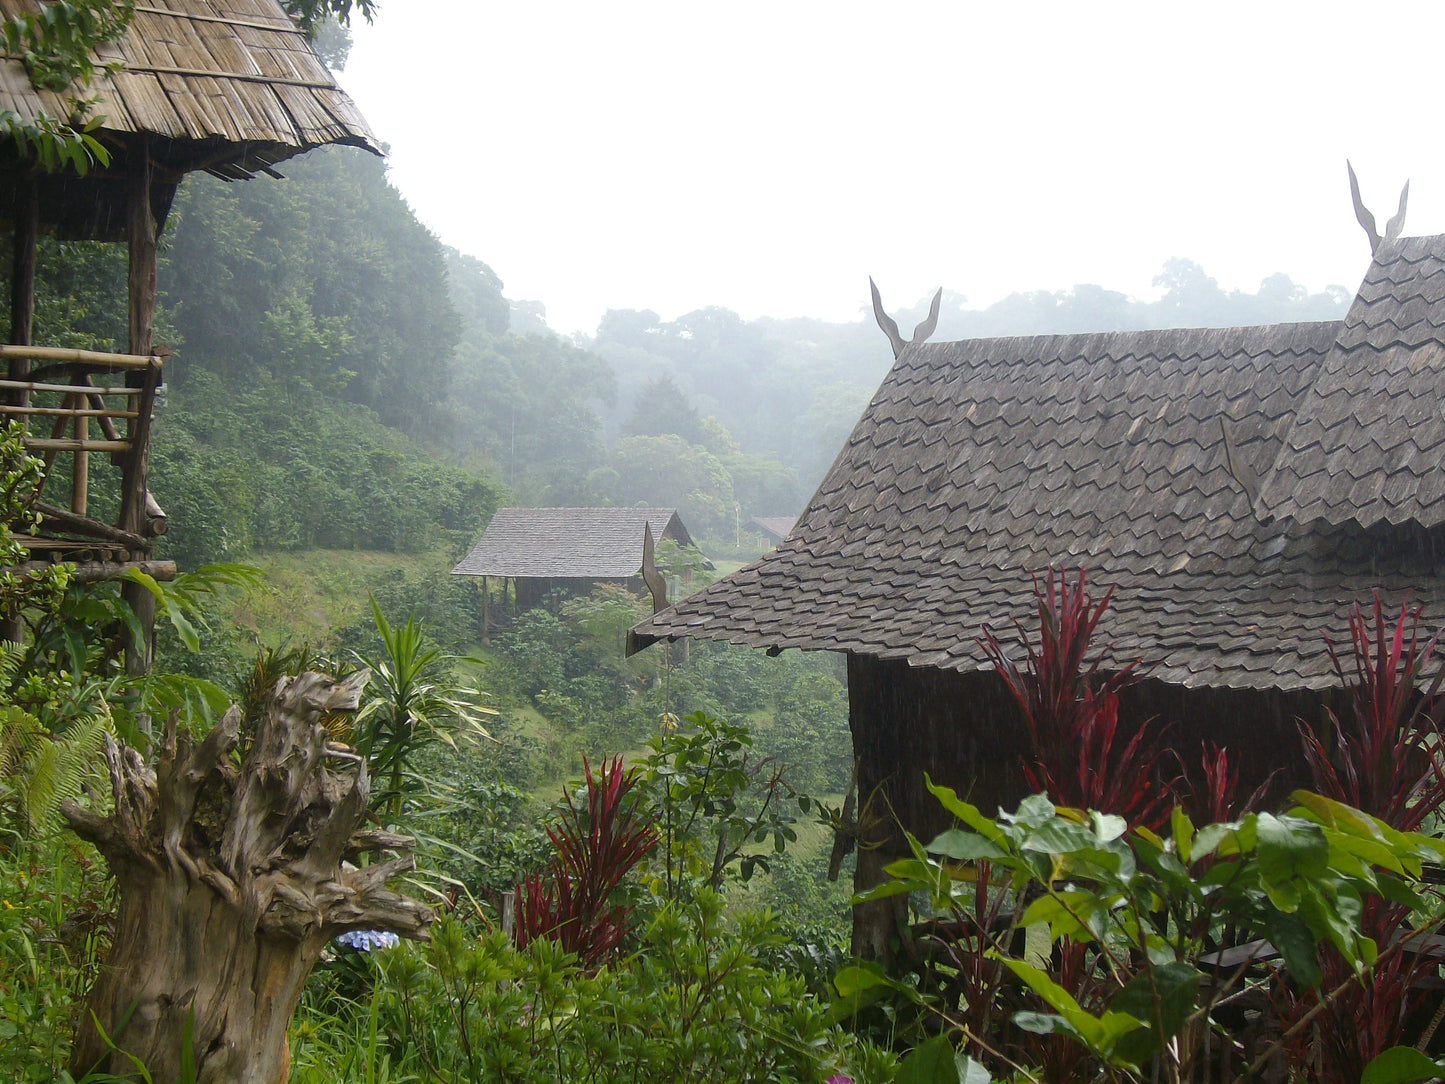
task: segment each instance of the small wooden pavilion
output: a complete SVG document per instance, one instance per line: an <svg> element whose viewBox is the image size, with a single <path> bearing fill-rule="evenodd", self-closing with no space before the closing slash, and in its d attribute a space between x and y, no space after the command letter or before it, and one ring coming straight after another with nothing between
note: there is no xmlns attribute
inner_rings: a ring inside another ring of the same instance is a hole
<svg viewBox="0 0 1445 1084"><path fill-rule="evenodd" d="M491 578L511 581L516 607L520 610L537 606L552 589L564 588L581 593L597 583L622 583L640 595L648 590L643 578L648 533L658 541L667 539L689 548L695 544L674 508L521 508L499 508L474 549L452 569L452 574L483 579L484 634L490 631L490 611L486 602Z"/></svg>
<svg viewBox="0 0 1445 1084"><path fill-rule="evenodd" d="M153 540L165 531L165 515L151 491L148 467L151 418L168 351L153 342L157 244L178 186L186 174L199 169L232 180L248 178L310 148L339 142L380 153L377 141L300 30L275 0L149 0L137 6L125 37L98 50L98 61L121 65L113 74L99 76L85 93L98 98L92 114L103 119L94 135L109 151L110 163L81 177L74 172L45 173L12 145L0 148L0 218L13 235L9 344L4 347L3 413L26 424L26 447L45 459L47 479L59 456L70 456L70 492L61 498L35 494L44 525L37 536L24 538L32 562L76 560L79 580L105 579L136 566L162 579L175 575L174 564L152 561ZM36 241L49 230L63 238L124 242L129 252L127 349L124 354L52 348L32 342ZM11 110L24 122L70 114L66 95L34 88L22 62L0 59L0 110ZM90 506L89 456L106 454L120 469L120 492L115 520L96 518ZM127 596L148 629L153 621L153 599L142 589ZM38 0L0 0L0 17L36 11ZM147 657L127 660L133 673L150 665Z"/></svg>

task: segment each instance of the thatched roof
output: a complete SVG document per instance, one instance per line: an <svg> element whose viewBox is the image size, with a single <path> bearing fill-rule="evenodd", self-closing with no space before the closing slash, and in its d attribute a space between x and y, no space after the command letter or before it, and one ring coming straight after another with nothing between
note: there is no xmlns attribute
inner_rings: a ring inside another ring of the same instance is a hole
<svg viewBox="0 0 1445 1084"><path fill-rule="evenodd" d="M226 178L244 178L313 147L339 142L379 153L379 144L350 98L340 89L306 37L274 0L141 0L124 39L99 51L100 61L119 60L125 67L113 77L98 76L88 93L101 98L94 112L106 118L98 134L116 156L112 176L122 173L127 154L144 136L164 181L175 182L187 171L203 169ZM117 236L120 196L108 192L103 176L57 178L43 198L42 219L72 236ZM0 109L11 109L24 121L42 112L61 117L67 112L64 95L33 89L20 61L0 59ZM37 0L0 0L0 17L37 9Z"/></svg>
<svg viewBox="0 0 1445 1084"><path fill-rule="evenodd" d="M910 346L901 354L787 542L760 560L640 624L639 637L697 636L748 644L840 650L961 671L985 665L975 639L986 621L1002 632L1027 615L1033 577L1052 564L1088 566L1092 583L1117 589L1104 634L1123 657L1145 656L1165 681L1194 686L1323 687L1333 683L1323 636L1345 637L1348 608L1381 586L1396 605L1407 590L1439 620L1445 613L1445 538L1432 521L1361 527L1380 496L1362 487L1364 499L1337 523L1273 516L1255 499L1261 477L1279 494L1284 462L1301 478L1384 479L1394 506L1433 509L1444 480L1442 445L1424 441L1402 484L1397 448L1440 425L1445 349L1424 327L1445 327L1445 294L1435 273L1445 260L1445 237L1412 240L1381 249L1366 284L1389 281L1417 339L1405 364L1362 377L1357 366L1391 347L1359 351L1361 302L1344 323L994 339ZM1331 386L1338 368L1379 407L1362 444L1351 434L1331 445L1293 443L1311 403L1338 403Z"/></svg>
<svg viewBox="0 0 1445 1084"><path fill-rule="evenodd" d="M691 547L693 541L673 508L503 508L498 510L475 548L452 571L453 575L529 578L577 578L622 579L638 575L642 564L645 526L650 526L655 541L667 538Z"/></svg>

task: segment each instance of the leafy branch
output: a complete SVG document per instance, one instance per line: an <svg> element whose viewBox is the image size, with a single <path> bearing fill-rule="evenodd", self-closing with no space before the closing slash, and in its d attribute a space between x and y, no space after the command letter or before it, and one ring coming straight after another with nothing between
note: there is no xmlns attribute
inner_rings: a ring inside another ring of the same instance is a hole
<svg viewBox="0 0 1445 1084"><path fill-rule="evenodd" d="M106 118L92 113L99 97L85 95L97 73L112 74L122 66L116 63L97 64L93 53L102 45L122 38L134 16L134 0L56 0L39 6L38 11L17 13L0 23L0 44L6 57L23 62L32 88L65 95L66 115L61 119L41 111L28 121L12 110L0 111L0 137L12 140L22 158L32 158L47 173L70 167L83 177L93 165L109 166L110 151L92 134Z"/></svg>

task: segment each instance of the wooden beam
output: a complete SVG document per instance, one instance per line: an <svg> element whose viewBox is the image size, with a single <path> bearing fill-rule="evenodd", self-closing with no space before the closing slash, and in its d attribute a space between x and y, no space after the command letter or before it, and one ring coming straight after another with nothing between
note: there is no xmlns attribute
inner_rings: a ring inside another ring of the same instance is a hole
<svg viewBox="0 0 1445 1084"><path fill-rule="evenodd" d="M110 369L147 369L161 367L166 354L146 355L126 354L67 348L36 346L28 344L0 345L0 358L16 359L20 358L59 364L79 364Z"/></svg>
<svg viewBox="0 0 1445 1084"><path fill-rule="evenodd" d="M130 569L136 569L159 581L174 580L178 571L175 561L163 560L159 561L96 561L77 564L70 577L73 582L95 582L116 578ZM23 574L54 566L50 562L32 561L13 566L18 573ZM154 597L147 589L134 584L153 602ZM152 622L155 617L152 609Z"/></svg>
<svg viewBox="0 0 1445 1084"><path fill-rule="evenodd" d="M137 416L134 411L81 408L35 407L36 406L17 407L0 404L0 414L8 414L32 416L102 417L131 419Z"/></svg>
<svg viewBox="0 0 1445 1084"><path fill-rule="evenodd" d="M91 518L79 515L56 506L38 501L34 507L41 515L46 524L60 530L119 543L131 549L143 550L148 544L145 538Z"/></svg>
<svg viewBox="0 0 1445 1084"><path fill-rule="evenodd" d="M123 452L132 449L132 443L126 440L116 441L93 439L79 439L73 438L25 438L26 449L42 451L92 451Z"/></svg>
<svg viewBox="0 0 1445 1084"><path fill-rule="evenodd" d="M82 389L90 396L102 396L107 395L118 396L139 397L142 393L139 387L113 386L102 386L50 383L27 381L15 381L6 379L0 381L0 388L33 391L51 391L69 394L73 394Z"/></svg>

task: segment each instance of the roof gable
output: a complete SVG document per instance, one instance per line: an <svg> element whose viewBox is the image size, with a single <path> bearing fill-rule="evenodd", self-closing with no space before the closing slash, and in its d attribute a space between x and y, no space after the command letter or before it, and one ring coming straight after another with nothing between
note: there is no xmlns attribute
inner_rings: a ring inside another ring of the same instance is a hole
<svg viewBox="0 0 1445 1084"><path fill-rule="evenodd" d="M498 510L477 545L452 571L453 575L564 578L628 578L638 574L642 563L645 525L651 528L654 539L670 538L683 545L692 545L692 539L673 508L503 508Z"/></svg>
<svg viewBox="0 0 1445 1084"><path fill-rule="evenodd" d="M1262 493L1262 507L1271 514L1339 524L1352 520L1366 527L1381 521L1396 524L1412 521L1428 528L1445 524L1445 414L1442 410L1445 362L1445 236L1384 240L1378 249L1336 341L1297 413Z"/></svg>

